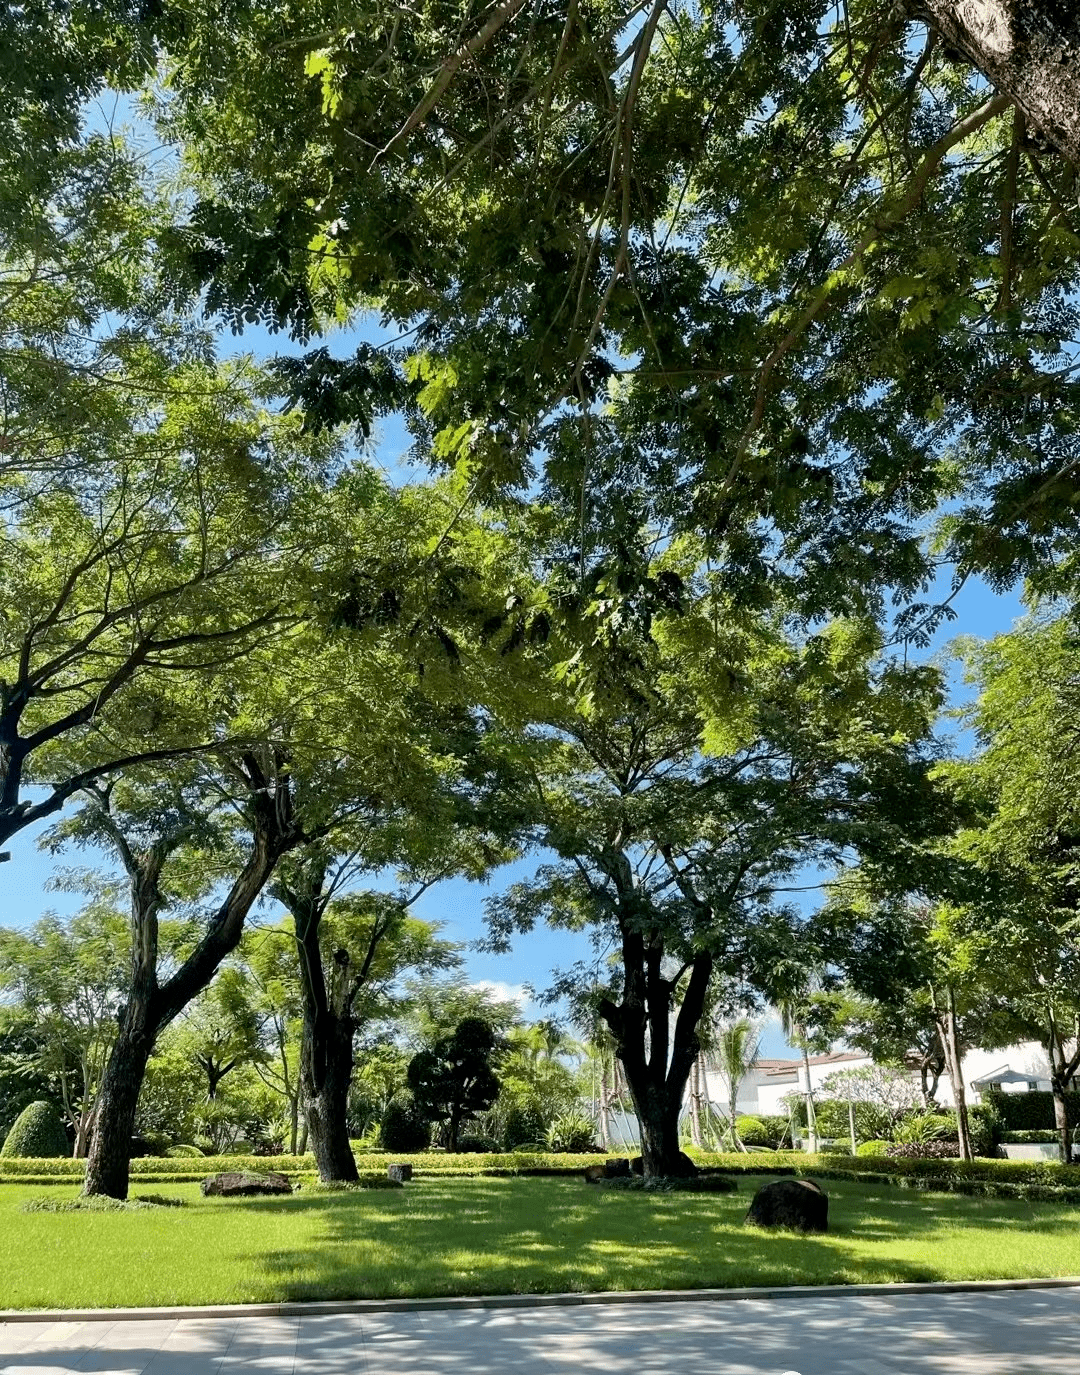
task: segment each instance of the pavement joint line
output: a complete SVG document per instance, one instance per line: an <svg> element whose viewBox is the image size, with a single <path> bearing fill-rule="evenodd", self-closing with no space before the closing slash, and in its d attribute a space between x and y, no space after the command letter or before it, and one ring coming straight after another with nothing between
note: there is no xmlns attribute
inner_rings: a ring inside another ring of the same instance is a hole
<svg viewBox="0 0 1080 1375"><path fill-rule="evenodd" d="M1080 1276L1012 1279L909 1282L874 1284L746 1287L717 1289L652 1290L449 1296L440 1297L287 1301L263 1303L123 1308L0 1310L0 1323L130 1321L278 1317L308 1317L359 1314L553 1307L856 1297L889 1297L904 1295L1080 1288Z"/></svg>

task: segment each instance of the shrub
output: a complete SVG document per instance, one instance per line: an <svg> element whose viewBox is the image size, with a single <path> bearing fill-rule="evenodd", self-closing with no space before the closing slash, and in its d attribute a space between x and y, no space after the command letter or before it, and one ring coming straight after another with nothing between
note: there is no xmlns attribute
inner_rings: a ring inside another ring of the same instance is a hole
<svg viewBox="0 0 1080 1375"><path fill-rule="evenodd" d="M591 1118L578 1113L565 1113L556 1118L549 1127L544 1137L545 1146L548 1151L559 1153L595 1152L601 1149L595 1145L595 1124Z"/></svg>
<svg viewBox="0 0 1080 1375"><path fill-rule="evenodd" d="M203 1158L203 1152L196 1146L192 1144L181 1143L174 1146L170 1146L165 1152L166 1158Z"/></svg>
<svg viewBox="0 0 1080 1375"><path fill-rule="evenodd" d="M69 1156L71 1150L65 1128L59 1112L53 1104L44 1100L38 1100L27 1106L15 1121L0 1151L0 1156L21 1159L32 1158L43 1159Z"/></svg>
<svg viewBox="0 0 1080 1375"><path fill-rule="evenodd" d="M499 1144L492 1138L477 1134L463 1136L459 1139L458 1146L459 1153L499 1153Z"/></svg>
<svg viewBox="0 0 1080 1375"><path fill-rule="evenodd" d="M131 1149L130 1153L132 1158L149 1157L166 1157L173 1142L165 1132L151 1131L131 1137Z"/></svg>
<svg viewBox="0 0 1080 1375"><path fill-rule="evenodd" d="M888 1150L890 1143L886 1141L878 1139L879 1140L869 1140L858 1145L856 1153L859 1156L885 1156Z"/></svg>
<svg viewBox="0 0 1080 1375"><path fill-rule="evenodd" d="M547 1126L541 1114L533 1107L514 1106L507 1111L503 1132L502 1148L508 1152L544 1139Z"/></svg>
<svg viewBox="0 0 1080 1375"><path fill-rule="evenodd" d="M764 1121L756 1116L745 1115L737 1118L735 1124L735 1129L739 1138L745 1145L764 1146L771 1146L773 1142L772 1134Z"/></svg>
<svg viewBox="0 0 1080 1375"><path fill-rule="evenodd" d="M389 1151L406 1153L425 1150L429 1146L431 1129L428 1120L421 1115L411 1099L393 1099L385 1110L380 1127L380 1134L384 1148Z"/></svg>
<svg viewBox="0 0 1080 1375"><path fill-rule="evenodd" d="M788 1117L783 1115L761 1115L757 1118L765 1127L768 1134L768 1145L775 1149L780 1147L786 1140L790 1145L790 1123Z"/></svg>
<svg viewBox="0 0 1080 1375"><path fill-rule="evenodd" d="M1000 1120L1003 1130L1033 1130L1053 1128L1055 1123L1053 1096L1049 1091L1031 1091L1019 1093L1007 1093L992 1091L985 1095L987 1105L992 1108ZM1080 1125L1080 1093L1069 1091L1065 1096L1067 1119L1070 1126Z"/></svg>
<svg viewBox="0 0 1080 1375"><path fill-rule="evenodd" d="M893 1133L893 1139L897 1144L907 1146L920 1146L939 1141L948 1136L950 1128L949 1122L945 1115L927 1111L910 1114L898 1123ZM951 1123L955 1133L955 1114Z"/></svg>
<svg viewBox="0 0 1080 1375"><path fill-rule="evenodd" d="M1057 1144L1059 1138L1056 1131L1048 1129L1046 1130L1031 1130L1009 1131L1002 1133L1002 1142L1009 1144Z"/></svg>
<svg viewBox="0 0 1080 1375"><path fill-rule="evenodd" d="M938 1138L934 1139L899 1142L887 1146L885 1153L887 1157L915 1159L959 1159L959 1143Z"/></svg>

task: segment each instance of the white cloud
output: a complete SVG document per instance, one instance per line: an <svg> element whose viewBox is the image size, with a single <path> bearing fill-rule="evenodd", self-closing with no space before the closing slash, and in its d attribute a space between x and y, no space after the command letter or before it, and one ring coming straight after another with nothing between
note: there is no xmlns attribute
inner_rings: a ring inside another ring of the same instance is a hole
<svg viewBox="0 0 1080 1375"><path fill-rule="evenodd" d="M520 984L513 984L503 981L481 979L472 982L471 987L480 990L486 991L499 1001L511 1001L516 1003L522 1016L531 1004L531 999L524 985Z"/></svg>

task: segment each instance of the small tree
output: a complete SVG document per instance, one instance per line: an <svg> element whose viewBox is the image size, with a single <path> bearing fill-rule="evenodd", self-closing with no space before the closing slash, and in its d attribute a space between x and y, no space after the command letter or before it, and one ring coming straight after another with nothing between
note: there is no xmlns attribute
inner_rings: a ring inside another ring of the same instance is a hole
<svg viewBox="0 0 1080 1375"><path fill-rule="evenodd" d="M720 1031L713 1054L713 1061L727 1085L728 1105L728 1129L733 1147L738 1150L747 1149L736 1132L737 1101L738 1093L742 1082L759 1058L761 1037L759 1028L747 1018L741 1018L726 1026Z"/></svg>
<svg viewBox="0 0 1080 1375"><path fill-rule="evenodd" d="M440 1040L429 1050L419 1052L409 1063L408 1080L417 1109L430 1121L445 1124L448 1149L456 1151L461 1124L469 1118L488 1110L499 1096L500 1084L490 1063L497 1044L495 1033L489 1024L477 1018L468 1018L459 1023L452 1036Z"/></svg>
<svg viewBox="0 0 1080 1375"><path fill-rule="evenodd" d="M831 1073L821 1083L821 1093L824 1098L853 1105L857 1124L862 1120L869 1138L891 1135L896 1125L905 1115L924 1109L924 1101L920 1087L910 1072L891 1066L869 1065Z"/></svg>

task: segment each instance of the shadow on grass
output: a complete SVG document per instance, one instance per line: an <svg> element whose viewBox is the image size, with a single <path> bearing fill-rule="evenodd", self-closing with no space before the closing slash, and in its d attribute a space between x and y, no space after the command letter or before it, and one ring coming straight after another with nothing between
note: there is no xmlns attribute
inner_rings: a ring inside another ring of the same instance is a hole
<svg viewBox="0 0 1080 1375"><path fill-rule="evenodd" d="M1076 1233L1076 1213L1048 1205L881 1191L830 1181L831 1230L825 1237L762 1231L742 1225L752 1187L731 1195L684 1194L658 1195L590 1189L576 1181L484 1179L424 1180L396 1192L298 1196L285 1200L250 1200L231 1205L256 1212L286 1208L321 1215L317 1237L300 1246L245 1257L283 1298L417 1296L558 1292L925 1281L956 1276L944 1235L992 1229L997 1237L1022 1231L1032 1239ZM907 1255L895 1253L903 1243L911 1243ZM1018 1236L1008 1243L1023 1250Z"/></svg>

